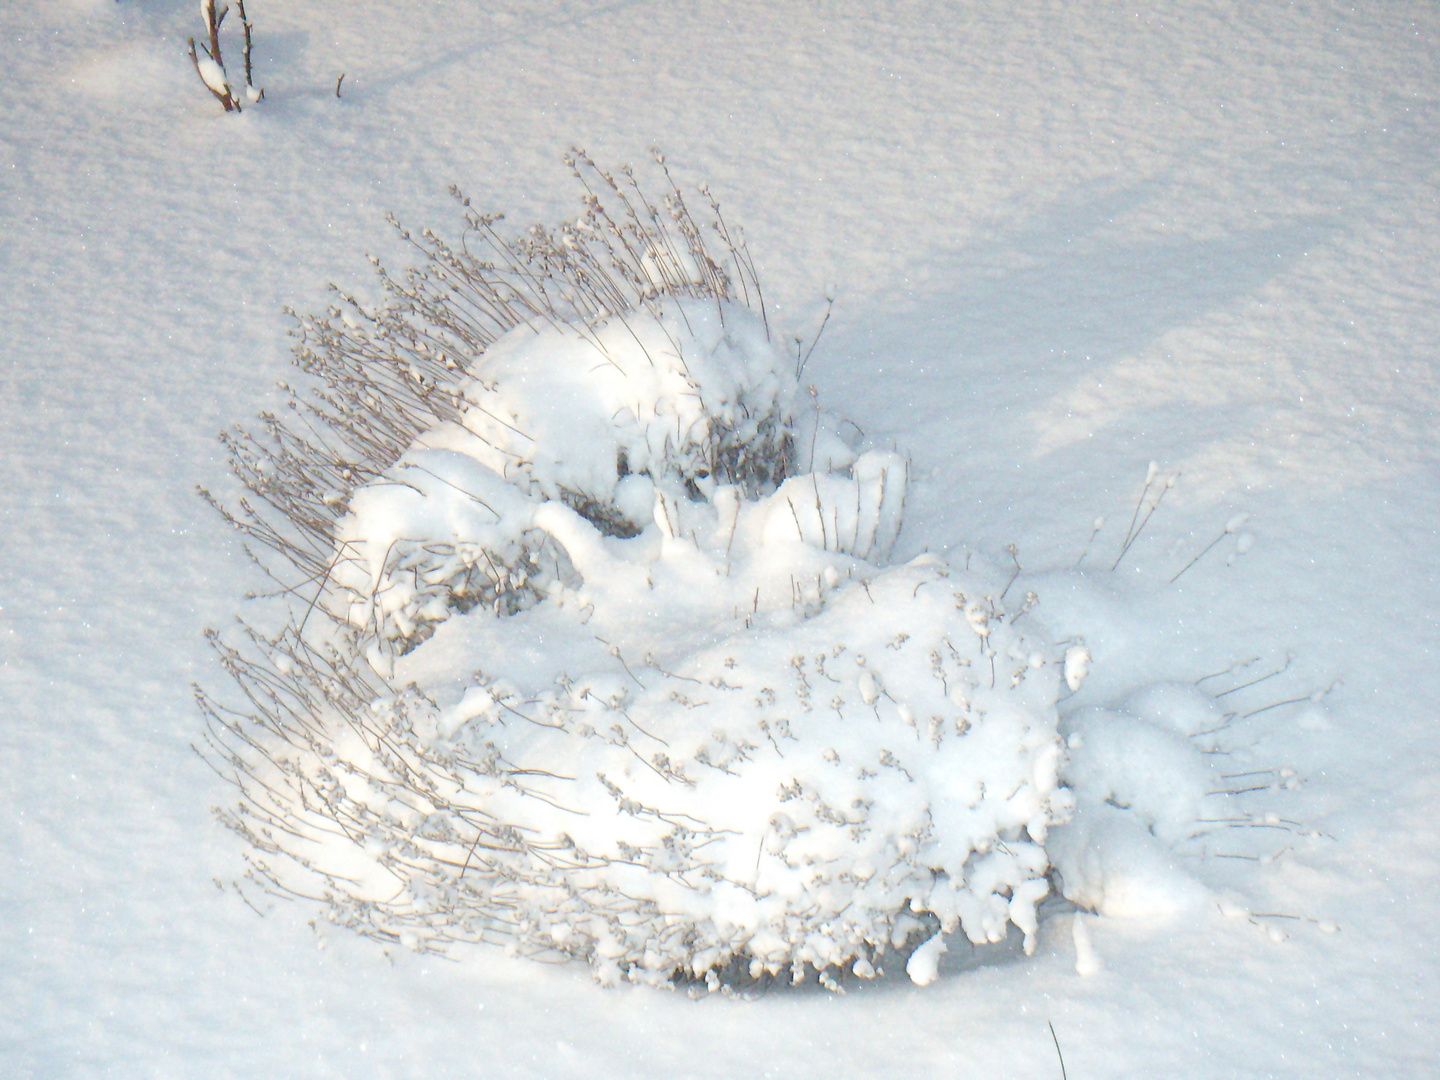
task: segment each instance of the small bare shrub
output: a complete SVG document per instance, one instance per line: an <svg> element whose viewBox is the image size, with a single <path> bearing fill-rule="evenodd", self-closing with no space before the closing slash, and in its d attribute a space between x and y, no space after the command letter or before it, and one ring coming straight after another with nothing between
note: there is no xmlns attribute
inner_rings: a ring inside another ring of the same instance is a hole
<svg viewBox="0 0 1440 1080"><path fill-rule="evenodd" d="M228 5L222 5L217 11L214 0L201 0L201 12L205 27L206 40L201 43L198 53L194 37L188 38L188 53L198 77L226 112L241 112L240 95L249 103L255 103L263 99L264 91L255 87L253 82L252 43L253 26L246 13L244 0L236 0L236 7L242 27L242 60L244 72L243 92L237 96L225 67L220 39L220 30L229 11Z"/></svg>

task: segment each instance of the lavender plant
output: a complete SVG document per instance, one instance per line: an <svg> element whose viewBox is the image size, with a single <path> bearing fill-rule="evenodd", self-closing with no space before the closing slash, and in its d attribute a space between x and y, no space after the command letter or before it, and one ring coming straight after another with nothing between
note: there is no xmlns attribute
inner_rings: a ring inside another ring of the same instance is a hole
<svg viewBox="0 0 1440 1080"><path fill-rule="evenodd" d="M465 224L458 242L400 230L420 259L398 276L376 262L386 301L372 308L342 293L322 316L297 316L296 360L310 386L254 431L224 436L247 497L223 512L291 598L281 632L214 644L239 693L227 702L201 690L209 758L240 794L220 817L247 842L250 887L319 904L334 923L422 952L490 941L539 958L585 958L600 979L719 986L768 977L869 977L925 939L910 974L927 983L942 932L993 943L1017 925L1033 948L1037 904L1048 890L1047 830L1069 814L1054 709L1065 659L1024 628L1034 602L1006 611L1004 576L953 568L932 557L887 567L903 514L907 464L898 454L850 449L797 403L796 363L776 343L750 255L705 189L699 220L657 154L665 195L653 202L631 169L608 174L578 151L567 162L582 191L582 213L560 226L513 233L459 195Z"/></svg>

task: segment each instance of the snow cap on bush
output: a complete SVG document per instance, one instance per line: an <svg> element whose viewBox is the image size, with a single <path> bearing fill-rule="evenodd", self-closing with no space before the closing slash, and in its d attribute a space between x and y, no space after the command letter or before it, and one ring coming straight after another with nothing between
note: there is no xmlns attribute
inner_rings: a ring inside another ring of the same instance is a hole
<svg viewBox="0 0 1440 1080"><path fill-rule="evenodd" d="M874 976L885 953L957 929L976 942L1000 941L1013 923L1033 948L1037 903L1047 892L1046 834L1069 814L1054 707L1064 660L1024 631L1032 602L1007 613L1004 582L927 557L886 569L903 517L907 462L892 452L853 453L821 431L821 470L797 472L793 364L774 347L748 259L711 204L728 258L711 258L677 191L666 199L668 219L638 192L596 171L625 212L617 215L591 190L581 223L504 242L487 216L466 219L509 263L485 263L426 234L427 266L391 286L391 306L304 323L299 362L328 381L308 415L334 435L316 442L273 420L269 450L247 435L230 441L242 481L285 519L277 524L247 504L231 520L320 583L320 593L260 655L218 646L254 709L235 713L204 697L221 766L244 793L228 822L252 844L253 878L271 891L321 900L335 922L424 951L489 940L531 955L584 957L602 981L741 980L779 973ZM911 976L934 977L924 956Z"/></svg>

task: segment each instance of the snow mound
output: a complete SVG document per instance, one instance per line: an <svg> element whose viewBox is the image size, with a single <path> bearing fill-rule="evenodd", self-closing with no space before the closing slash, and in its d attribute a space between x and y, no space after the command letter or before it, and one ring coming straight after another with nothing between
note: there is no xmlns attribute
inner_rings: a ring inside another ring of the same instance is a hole
<svg viewBox="0 0 1440 1080"><path fill-rule="evenodd" d="M587 324L561 324L510 331L487 350L483 372L454 381L448 391L463 403L457 419L423 432L382 480L353 492L338 530L339 549L329 576L338 593L325 601L334 613L354 627L374 631L378 655L409 651L454 611L482 605L505 615L528 606L571 572L563 554L532 518L542 502L561 502L609 537L635 538L661 514L673 529L684 528L685 507L723 492L722 501L773 491L793 469L795 375L765 336L763 322L741 305L723 301L673 300ZM786 489L787 516L774 528L862 555L885 552L894 541L903 483L873 508L846 499L874 486L811 476L806 492ZM893 467L872 453L854 467L882 478ZM830 521L814 508L824 502Z"/></svg>
<svg viewBox="0 0 1440 1080"><path fill-rule="evenodd" d="M1205 823L1223 815L1214 793L1225 786L1194 736L1203 736L1224 722L1214 701L1192 686L1159 682L1133 692L1120 709L1084 707L1067 716L1062 724L1070 748L1064 774L1077 802L1072 822L1056 832L1049 849L1062 879L1064 896L1079 906L1107 916L1136 917L1168 916L1188 910L1210 898L1210 891L1194 873L1194 860L1181 853L1186 842L1208 831Z"/></svg>
<svg viewBox="0 0 1440 1080"><path fill-rule="evenodd" d="M586 957L602 982L793 973L873 969L875 959L933 923L979 943L1001 941L1013 922L1033 949L1037 902L1048 892L1045 836L1069 812L1054 710L1064 661L1016 627L999 600L999 582L928 557L882 569L900 526L907 463L895 454L868 450L843 470L773 479L745 455L789 453L786 425L730 403L759 400L777 418L787 389L752 322L722 307L717 315L749 339L704 338L716 307L666 321L675 378L686 355L731 356L722 393L687 364L690 394L719 404L671 429L677 410L651 406L615 418L627 371L645 392L656 385L638 333L624 363L603 366L609 397L594 388L595 361L567 335L519 331L496 346L503 362L458 424L428 432L388 472L349 496L327 605L344 614L325 672L315 666L316 634L279 645L278 660L305 683L352 687L308 702L305 735L252 765L251 801L290 831L250 835L289 863L263 862L263 874L282 891L325 898L338 922L421 949L500 937L525 953ZM479 565L505 568L508 589L528 588L528 603L507 606L492 578L490 603L458 604L456 581ZM375 647L424 620L455 624L395 657ZM348 645L399 690L354 691L366 677L339 658ZM523 460L491 425L498 414L531 431ZM746 431L747 445L730 452L715 430Z"/></svg>
<svg viewBox="0 0 1440 1080"><path fill-rule="evenodd" d="M280 530L238 515L234 520L322 583L319 594L276 639L253 638L263 656L220 647L254 711L229 712L205 698L216 754L245 796L226 821L250 842L253 880L275 893L321 900L336 923L425 952L489 940L533 956L586 958L601 981L728 983L778 974L873 977L886 953L929 939L909 965L917 983L931 981L944 934L961 930L974 943L1003 941L1012 923L1034 949L1038 902L1049 892L1046 836L1069 815L1055 700L1074 666L1033 627L1034 597L1007 611L1005 578L927 558L886 566L902 522L908 463L894 452L850 450L813 412L797 423L795 360L775 348L766 316L729 286L759 300L743 254L731 243L727 276L675 196L668 202L686 247L637 214L621 279L597 285L587 247L612 219L595 201L578 224L501 251L568 268L569 293L516 272L507 287L535 289L463 364L444 342L443 294L416 303L427 277L392 290L401 308L371 313L355 303L302 334L300 365L329 379L317 416L361 455L352 461L275 423L271 452L244 436L231 441L241 478L308 538L276 544ZM491 274L431 240L437 274ZM372 361L389 373L353 385Z"/></svg>
<svg viewBox="0 0 1440 1080"><path fill-rule="evenodd" d="M668 646L632 611L605 610L617 574L574 589L511 621L544 623L555 648L553 686L528 693L507 676L505 655L470 657L486 667L466 684L415 686L380 700L348 731L330 729L266 786L293 785L283 813L308 833L303 860L327 882L365 882L327 896L342 922L422 948L500 935L526 953L585 957L603 982L701 977L742 962L748 975L863 965L905 942L921 912L978 943L1002 940L1012 921L1032 940L1049 864L1043 845L1050 826L1068 814L1068 793L1056 783L1061 749L1055 733L1056 670L1003 617L987 581L927 559L888 570L830 558L794 603L765 604L776 562L815 565L813 548L780 557L763 547L748 565L714 577L715 599L756 582L763 604L743 617L700 621ZM671 591L696 590L694 547L644 565L654 584L641 595L668 611ZM600 534L562 504L546 508L592 543ZM328 821L365 822L356 836L325 835ZM312 892L287 870L286 887Z"/></svg>
<svg viewBox="0 0 1440 1080"><path fill-rule="evenodd" d="M630 475L642 475L663 486L683 486L705 493L720 483L737 483L751 490L761 490L786 471L792 458L789 430L797 387L792 367L769 340L762 320L740 304L673 299L591 324L556 324L508 335L488 349L483 376L463 383L467 407L463 423L487 448L485 460L496 472L544 497L603 507L606 521L619 533L638 531L641 523L616 502L619 487Z"/></svg>

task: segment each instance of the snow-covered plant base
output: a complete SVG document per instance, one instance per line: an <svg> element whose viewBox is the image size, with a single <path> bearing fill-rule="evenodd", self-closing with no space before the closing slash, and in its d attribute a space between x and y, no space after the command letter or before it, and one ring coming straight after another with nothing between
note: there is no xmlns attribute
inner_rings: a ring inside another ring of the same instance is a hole
<svg viewBox="0 0 1440 1080"><path fill-rule="evenodd" d="M1058 892L1078 907L1107 917L1195 921L1217 911L1255 923L1273 940L1285 936L1277 925L1252 914L1252 868L1333 841L1295 815L1294 799L1305 778L1293 766L1274 759L1265 739L1265 724L1286 713L1306 731L1328 727L1324 700L1329 691L1294 687L1290 659L1254 657L1183 681L1155 678L1173 658L1146 660L1147 678L1133 679L1137 656L1145 656L1153 629L1143 596L1109 571L1071 569L1017 577L1017 585L1045 596L1046 625L1057 635L1085 634L1087 644L1070 647L1094 653L1095 673L1080 692L1062 701L1060 730L1067 743L1061 778L1075 800L1070 822L1051 831L1047 846ZM1088 975L1099 968L1081 919L1074 920L1078 971ZM1333 927L1301 909L1269 917Z"/></svg>
<svg viewBox="0 0 1440 1080"><path fill-rule="evenodd" d="M1065 896L1083 908L1112 916L1173 914L1201 902L1207 893L1201 882L1178 865L1188 844L1213 832L1206 824L1226 822L1224 771L1212 764L1214 750L1227 720L1215 700L1193 685L1162 683L1147 686L1113 709L1089 705L1069 714L1063 723L1070 749L1065 778L1078 803L1074 820L1055 836L1051 852L1063 879Z"/></svg>
<svg viewBox="0 0 1440 1080"><path fill-rule="evenodd" d="M374 633L379 649L407 651L457 608L481 604L502 615L527 606L565 576L562 548L533 518L540 504L553 501L570 507L608 537L636 537L656 516L670 529L694 529L683 518L687 504L712 500L733 512L744 495L772 490L792 468L794 378L769 343L761 320L739 304L672 298L597 325L559 324L513 330L487 350L481 371L450 383L461 415L422 433L385 478L354 493L338 533L340 552L328 576L345 599L344 620ZM865 554L892 544L904 480L892 485L887 506L841 508L852 535L834 538ZM786 501L801 506L823 494L817 490Z"/></svg>
<svg viewBox="0 0 1440 1080"><path fill-rule="evenodd" d="M285 518L279 525L244 504L234 521L312 577L311 594L285 632L245 653L220 646L251 707L233 712L204 697L220 765L244 794L227 821L251 842L254 879L276 892L319 899L337 923L423 951L488 940L537 956L586 958L602 982L734 979L875 974L883 955L929 937L908 968L917 983L933 980L938 930L996 943L1013 923L1033 949L1037 902L1048 893L1047 832L1068 817L1055 699L1084 673L1031 627L1034 595L1006 607L1006 577L955 568L932 556L886 567L902 518L907 462L888 451L852 452L809 410L797 421L795 361L775 348L744 253L714 216L729 255L713 259L676 191L658 212L632 187L593 172L628 213L613 215L593 190L578 223L499 242L491 218L469 218L503 257L499 264L461 255L426 234L431 263L392 288L392 306L372 313L353 303L305 326L299 360L329 384L310 411L333 436L311 441L272 421L269 449L247 435L230 440L242 480ZM498 318L476 328L455 282Z"/></svg>
<svg viewBox="0 0 1440 1080"><path fill-rule="evenodd" d="M251 792L262 810L299 832L280 845L316 876L266 862L286 888L329 899L341 921L419 948L456 941L508 939L526 953L584 956L600 978L666 982L681 972L699 977L742 960L750 973L850 967L862 974L921 927L924 912L977 942L1002 940L1010 921L1033 936L1036 902L1047 893L1045 832L1069 805L1058 785L1053 669L993 603L994 583L928 559L883 571L851 559L822 558L792 542L733 558L725 577L723 548L641 536L632 559L604 554L583 569L604 572L504 622L484 611L457 618L398 664L407 688L312 732ZM812 571L794 600L733 614L745 590L775 597L776 575ZM599 535L565 507L550 503L545 512L598 547Z"/></svg>

